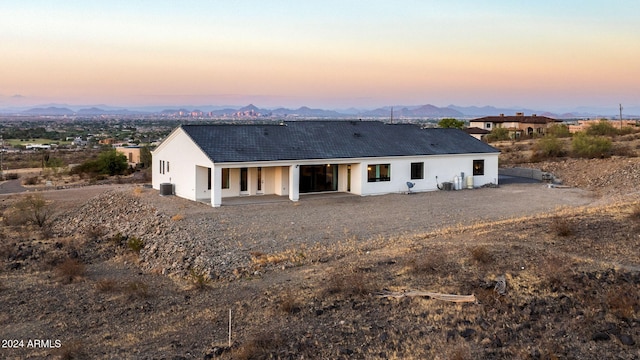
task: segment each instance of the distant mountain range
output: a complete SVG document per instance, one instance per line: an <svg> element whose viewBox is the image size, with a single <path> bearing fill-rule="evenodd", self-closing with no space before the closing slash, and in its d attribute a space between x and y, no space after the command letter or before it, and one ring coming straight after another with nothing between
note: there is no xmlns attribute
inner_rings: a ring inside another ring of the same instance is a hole
<svg viewBox="0 0 640 360"><path fill-rule="evenodd" d="M438 107L430 104L415 106L389 106L370 110L353 108L342 110L335 110L315 109L304 106L296 109L281 108L260 108L252 104L243 107L229 106L182 106L174 108L152 107L145 107L128 109L103 105L84 107L55 104L29 108L10 108L0 109L0 114L6 115L87 117L112 115L117 116L145 116L184 117L233 118L354 118L416 119L461 118L472 118L502 114L513 115L517 112L522 112L526 114L535 114L560 119L588 118L601 116L606 117L615 117L609 109L606 114L586 110L558 114L552 112L521 108L498 108L491 106L478 107L474 106L467 107L452 105L444 107ZM640 114L640 106L625 110L624 117L639 117L631 114Z"/></svg>

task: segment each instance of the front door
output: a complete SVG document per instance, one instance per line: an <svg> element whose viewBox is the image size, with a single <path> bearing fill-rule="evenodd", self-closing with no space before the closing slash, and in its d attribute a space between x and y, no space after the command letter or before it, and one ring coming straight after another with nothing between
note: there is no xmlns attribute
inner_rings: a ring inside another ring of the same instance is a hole
<svg viewBox="0 0 640 360"><path fill-rule="evenodd" d="M240 171L240 194L243 195L247 195L248 193L248 169L246 168L241 168Z"/></svg>

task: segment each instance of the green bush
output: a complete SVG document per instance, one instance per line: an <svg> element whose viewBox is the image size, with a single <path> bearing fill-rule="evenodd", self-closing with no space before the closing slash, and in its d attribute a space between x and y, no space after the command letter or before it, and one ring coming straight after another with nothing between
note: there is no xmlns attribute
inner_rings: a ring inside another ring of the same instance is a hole
<svg viewBox="0 0 640 360"><path fill-rule="evenodd" d="M127 241L127 247L131 250L137 253L139 253L144 246L144 241L138 237L132 236Z"/></svg>
<svg viewBox="0 0 640 360"><path fill-rule="evenodd" d="M103 152L99 154L97 159L89 160L75 167L72 172L74 174L90 173L96 176L101 175L107 175L112 176L125 174L128 169L128 165L126 156L117 152L114 148Z"/></svg>
<svg viewBox="0 0 640 360"><path fill-rule="evenodd" d="M618 130L607 120L600 120L599 122L592 124L586 128L586 134L593 136L614 136L618 134Z"/></svg>
<svg viewBox="0 0 640 360"><path fill-rule="evenodd" d="M611 156L612 142L609 138L598 136L590 136L585 133L581 132L576 134L575 134L572 140L572 152L574 157L593 158L602 158Z"/></svg>
<svg viewBox="0 0 640 360"><path fill-rule="evenodd" d="M554 136L547 135L537 141L533 147L532 161L538 161L550 158L560 157L565 155L565 151L561 140Z"/></svg>
<svg viewBox="0 0 640 360"><path fill-rule="evenodd" d="M488 134L486 138L488 142L507 140L511 139L510 138L508 129L499 127L495 128Z"/></svg>
<svg viewBox="0 0 640 360"><path fill-rule="evenodd" d="M555 124L551 126L546 131L547 135L553 136L558 138L562 138L571 137L572 135L567 125L563 124Z"/></svg>

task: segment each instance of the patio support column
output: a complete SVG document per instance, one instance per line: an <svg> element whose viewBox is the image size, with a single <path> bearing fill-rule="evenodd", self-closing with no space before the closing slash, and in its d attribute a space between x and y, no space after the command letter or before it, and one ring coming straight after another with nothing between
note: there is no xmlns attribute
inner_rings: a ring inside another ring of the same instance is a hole
<svg viewBox="0 0 640 360"><path fill-rule="evenodd" d="M299 165L291 165L289 168L289 199L292 201L299 201L299 188L300 172Z"/></svg>
<svg viewBox="0 0 640 360"><path fill-rule="evenodd" d="M210 170L212 171L211 188L211 205L214 207L221 207L222 189L222 168L219 166L215 166Z"/></svg>

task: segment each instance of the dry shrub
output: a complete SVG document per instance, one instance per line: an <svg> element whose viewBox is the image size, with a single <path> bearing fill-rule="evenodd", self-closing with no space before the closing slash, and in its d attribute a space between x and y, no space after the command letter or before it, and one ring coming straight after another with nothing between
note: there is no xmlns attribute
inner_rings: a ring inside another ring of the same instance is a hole
<svg viewBox="0 0 640 360"><path fill-rule="evenodd" d="M23 185L37 185L40 181L40 180L39 176L31 176L23 179L23 182L22 180Z"/></svg>
<svg viewBox="0 0 640 360"><path fill-rule="evenodd" d="M414 258L410 260L409 264L411 273L416 274L435 274L444 272L451 265L443 254L439 252L433 252L425 255Z"/></svg>
<svg viewBox="0 0 640 360"><path fill-rule="evenodd" d="M3 222L6 226L10 226L15 227L23 226L30 222L29 216L25 213L14 208L8 211L3 214Z"/></svg>
<svg viewBox="0 0 640 360"><path fill-rule="evenodd" d="M61 263L55 267L55 271L60 277L62 282L66 283L70 283L84 276L86 269L85 265L76 259L68 258Z"/></svg>
<svg viewBox="0 0 640 360"><path fill-rule="evenodd" d="M471 353L469 346L464 345L453 348L450 355L447 359L454 360L469 360L474 358Z"/></svg>
<svg viewBox="0 0 640 360"><path fill-rule="evenodd" d="M119 232L118 232L110 238L110 241L114 243L117 246L122 245L123 241L127 240L126 239L126 237Z"/></svg>
<svg viewBox="0 0 640 360"><path fill-rule="evenodd" d="M486 247L487 246L476 246L470 250L473 261L474 260L479 263L486 264L490 263L494 260L493 256L490 252Z"/></svg>
<svg viewBox="0 0 640 360"><path fill-rule="evenodd" d="M543 280L554 292L560 289L564 289L572 287L574 282L570 259L553 256L544 259L539 265L540 270L539 273L543 276Z"/></svg>
<svg viewBox="0 0 640 360"><path fill-rule="evenodd" d="M1 239L0 242L0 259L6 259L10 257L14 252L17 247L17 243L14 241L9 241L5 239Z"/></svg>
<svg viewBox="0 0 640 360"><path fill-rule="evenodd" d="M30 194L25 196L19 201L14 204L16 216L18 216L21 220L26 219L26 222L29 222L41 228L50 225L52 215L52 211L50 202L46 200L39 194L34 195Z"/></svg>
<svg viewBox="0 0 640 360"><path fill-rule="evenodd" d="M124 291L134 297L142 298L146 298L150 296L149 288L147 284L146 284L141 281L132 281L125 284L123 288Z"/></svg>
<svg viewBox="0 0 640 360"><path fill-rule="evenodd" d="M194 289L201 290L205 289L210 284L211 280L204 270L195 268L191 268L189 272L189 281L193 284Z"/></svg>
<svg viewBox="0 0 640 360"><path fill-rule="evenodd" d="M637 156L635 151L628 145L624 144L616 144L612 147L611 152L611 154L615 156L633 157Z"/></svg>
<svg viewBox="0 0 640 360"><path fill-rule="evenodd" d="M640 306L640 302L637 293L637 289L632 285L625 286L621 289L613 289L609 290L606 297L606 301L609 308L615 315L622 319L631 319L634 317L635 309Z"/></svg>
<svg viewBox="0 0 640 360"><path fill-rule="evenodd" d="M253 264L259 267L270 265L276 265L284 262L288 262L292 263L297 264L301 263L306 257L302 251L288 250L280 253L271 254L267 254L259 251L250 252L251 257Z"/></svg>
<svg viewBox="0 0 640 360"><path fill-rule="evenodd" d="M562 237L566 237L574 234L574 226L572 222L566 218L557 216L552 219L551 227L552 231L557 235Z"/></svg>
<svg viewBox="0 0 640 360"><path fill-rule="evenodd" d="M184 215L181 214L178 214L174 215L171 219L171 220L176 221L180 221L184 219L185 218Z"/></svg>
<svg viewBox="0 0 640 360"><path fill-rule="evenodd" d="M65 360L82 360L91 358L87 353L83 345L84 342L79 340L75 340L71 341L63 341L60 348L56 349L55 354L57 355L56 359Z"/></svg>
<svg viewBox="0 0 640 360"><path fill-rule="evenodd" d="M250 336L249 339L233 351L232 358L240 360L278 358L276 352L285 345L287 337L283 333L281 329L270 326L260 331L258 331Z"/></svg>
<svg viewBox="0 0 640 360"><path fill-rule="evenodd" d="M325 282L325 287L323 292L326 294L337 295L342 295L348 297L368 295L380 289L374 287L374 282L370 274L357 269L351 271L335 272L328 281Z"/></svg>
<svg viewBox="0 0 640 360"><path fill-rule="evenodd" d="M85 230L85 233L88 239L92 241L97 241L99 240L106 235L107 231L106 230L103 226L87 226Z"/></svg>
<svg viewBox="0 0 640 360"><path fill-rule="evenodd" d="M298 313L301 309L300 303L296 297L291 290L287 290L287 291L283 293L278 302L278 309L282 311L283 313L288 314L293 314Z"/></svg>
<svg viewBox="0 0 640 360"><path fill-rule="evenodd" d="M114 291L118 288L117 283L115 280L109 279L102 279L95 283L95 285L97 290L101 292L110 292Z"/></svg>
<svg viewBox="0 0 640 360"><path fill-rule="evenodd" d="M640 203L638 204L637 204L633 207L630 215L629 216L631 220L638 222L640 222Z"/></svg>

